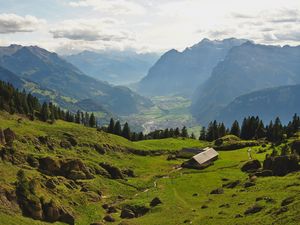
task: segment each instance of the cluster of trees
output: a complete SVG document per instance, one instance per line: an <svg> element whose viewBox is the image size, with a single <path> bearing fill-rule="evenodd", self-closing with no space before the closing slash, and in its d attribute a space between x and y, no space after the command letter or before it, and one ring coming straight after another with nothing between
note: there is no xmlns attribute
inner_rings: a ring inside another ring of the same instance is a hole
<svg viewBox="0 0 300 225"><path fill-rule="evenodd" d="M199 139L202 140L212 141L222 137L226 135L231 134L239 137L245 140L248 140L265 138L270 141L274 142L278 142L282 141L286 137L290 137L294 134L300 130L300 120L299 115L295 114L292 119L287 125L284 125L283 126L278 116L274 121L271 121L268 125L264 125L263 121L258 117L253 117L255 116L244 118L243 122L241 126L239 125L238 121L234 121L230 129L225 127L224 123L218 123L215 121L209 123L207 130L204 126L201 131Z"/></svg>
<svg viewBox="0 0 300 225"><path fill-rule="evenodd" d="M182 137L186 138L191 137L189 138L195 138L195 135L193 134L190 136L189 135L186 127L184 126L182 129L178 128L178 127L174 129L172 128L168 129L168 128L164 130L156 130L149 133L146 136L147 139L158 139L171 138Z"/></svg>
<svg viewBox="0 0 300 225"><path fill-rule="evenodd" d="M63 110L59 107L51 103L47 103L45 102L41 105L38 99L31 94L27 94L24 89L21 93L18 89L15 89L11 84L0 81L0 109L8 112L12 114L17 113L26 115L33 119L36 118L43 121L51 121L53 122L58 119L70 122L74 122L76 123L83 124L86 126L95 127L97 126L97 122L94 114L84 113L79 111L75 114L68 111Z"/></svg>
<svg viewBox="0 0 300 225"><path fill-rule="evenodd" d="M171 129L160 130L156 130L147 134L143 134L143 132L139 132L139 133L135 132L131 132L131 130L128 123L127 122L122 126L119 120L115 122L113 118L111 118L110 122L108 127L103 127L100 129L106 132L120 136L129 139L127 140L136 141L152 139L160 139L174 137L189 137L187 129L184 127L181 129L177 128L175 129L171 128ZM190 137L195 139L195 135L193 133Z"/></svg>

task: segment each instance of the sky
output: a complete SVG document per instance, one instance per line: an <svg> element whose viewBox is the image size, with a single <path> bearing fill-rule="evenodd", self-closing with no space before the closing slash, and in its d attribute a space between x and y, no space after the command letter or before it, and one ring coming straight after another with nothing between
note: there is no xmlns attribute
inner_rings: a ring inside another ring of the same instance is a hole
<svg viewBox="0 0 300 225"><path fill-rule="evenodd" d="M300 0L184 0L0 0L0 45L4 46L12 44L35 45L63 54L70 54L85 50L133 50L137 52L162 52L173 48L180 50L197 43L204 38L215 39L222 39L232 37L250 39L257 43L277 45L300 45Z"/></svg>

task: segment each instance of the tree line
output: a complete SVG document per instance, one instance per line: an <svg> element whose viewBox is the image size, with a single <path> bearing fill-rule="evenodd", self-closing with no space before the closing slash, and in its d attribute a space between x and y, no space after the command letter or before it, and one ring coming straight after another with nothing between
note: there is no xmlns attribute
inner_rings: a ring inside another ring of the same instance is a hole
<svg viewBox="0 0 300 225"><path fill-rule="evenodd" d="M54 104L50 102L41 104L38 99L30 93L26 94L25 90L21 91L15 88L11 84L1 81L0 82L0 109L8 112L12 114L16 113L23 114L27 116L32 120L37 119L46 122L46 121L53 122L58 119L66 121L85 125L91 127L97 127L97 122L95 117L93 113L90 114L86 112L84 113L79 111L75 114L69 111L64 110Z"/></svg>
<svg viewBox="0 0 300 225"><path fill-rule="evenodd" d="M282 124L278 116L274 121L270 121L269 125L264 125L263 121L258 117L251 116L244 118L241 127L238 121L234 121L231 128L226 128L224 123L219 123L216 121L210 122L207 128L202 127L200 134L199 140L213 141L226 135L231 134L241 138L245 140L260 139L264 138L269 141L274 142L281 142L284 138L288 138L292 136L300 130L300 117L295 113L292 119L286 126Z"/></svg>
<svg viewBox="0 0 300 225"><path fill-rule="evenodd" d="M174 128L168 129L168 128L164 130L156 130L151 132L147 134L145 134L142 132L131 132L130 126L126 121L123 126L121 125L120 121L115 121L112 117L108 126L109 127L101 127L101 130L105 131L105 132L113 134L124 137L125 138L132 141L137 141L153 139L160 139L169 138L174 137L172 138L178 137L182 137L189 138L187 137L194 138L195 140L195 136L193 133L190 137L189 135L186 126L181 129L177 128L173 129Z"/></svg>

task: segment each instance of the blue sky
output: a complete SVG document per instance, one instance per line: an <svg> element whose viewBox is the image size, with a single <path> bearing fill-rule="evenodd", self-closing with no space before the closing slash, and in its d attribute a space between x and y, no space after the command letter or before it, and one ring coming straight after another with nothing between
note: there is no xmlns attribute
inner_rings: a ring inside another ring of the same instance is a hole
<svg viewBox="0 0 300 225"><path fill-rule="evenodd" d="M27 45L37 45L64 54L81 51L87 49L94 50L115 49L119 50L132 49L141 52L159 52L174 48L181 50L198 42L203 38L218 39L233 37L251 39L258 43L282 45L288 44L297 46L300 42L300 0L254 0L250 1L238 0L136 0L12 0L0 0L0 45L8 45L12 43Z"/></svg>

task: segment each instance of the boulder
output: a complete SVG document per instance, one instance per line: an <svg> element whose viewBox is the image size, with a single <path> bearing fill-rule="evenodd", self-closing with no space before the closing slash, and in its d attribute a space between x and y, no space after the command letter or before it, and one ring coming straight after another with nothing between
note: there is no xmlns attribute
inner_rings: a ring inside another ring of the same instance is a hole
<svg viewBox="0 0 300 225"><path fill-rule="evenodd" d="M291 172L299 170L298 159L295 155L295 157L291 156L279 156L274 158L272 166L273 175L278 176L283 176Z"/></svg>
<svg viewBox="0 0 300 225"><path fill-rule="evenodd" d="M49 175L54 176L60 175L60 162L50 157L47 157L39 159L39 167L40 171L44 173L45 174Z"/></svg>
<svg viewBox="0 0 300 225"><path fill-rule="evenodd" d="M300 140L296 140L292 142L291 145L291 149L293 153L298 153L296 154L300 155Z"/></svg>
<svg viewBox="0 0 300 225"><path fill-rule="evenodd" d="M241 170L244 172L250 172L258 170L260 167L261 169L261 165L260 161L256 160L252 160L247 162L242 166Z"/></svg>
<svg viewBox="0 0 300 225"><path fill-rule="evenodd" d="M60 215L59 220L61 222L66 223L70 225L74 225L75 223L75 217L67 211L65 209L61 209L60 211Z"/></svg>
<svg viewBox="0 0 300 225"><path fill-rule="evenodd" d="M9 128L8 128L3 131L3 132L6 144L10 146L11 146L13 142L16 138L16 134Z"/></svg>
<svg viewBox="0 0 300 225"><path fill-rule="evenodd" d="M107 163L100 163L100 166L106 170L110 175L111 178L114 179L124 179L124 177L120 169Z"/></svg>
<svg viewBox="0 0 300 225"><path fill-rule="evenodd" d="M156 198L152 199L151 203L150 201L150 206L153 207L158 206L156 205L162 204L162 202L158 197L154 197Z"/></svg>
<svg viewBox="0 0 300 225"><path fill-rule="evenodd" d="M34 168L38 168L39 167L39 163L38 159L31 155L28 155L27 157L27 161L30 166Z"/></svg>
<svg viewBox="0 0 300 225"><path fill-rule="evenodd" d="M135 177L134 171L130 169L126 169L122 171L123 174L129 177Z"/></svg>
<svg viewBox="0 0 300 225"><path fill-rule="evenodd" d="M109 208L108 206L107 213L111 214L112 213L116 213L117 212L117 208L113 206L110 206Z"/></svg>
<svg viewBox="0 0 300 225"><path fill-rule="evenodd" d="M134 213L135 217L140 217L144 215L149 212L150 209L147 207L143 205L125 205L122 210L122 211L124 210L128 210Z"/></svg>
<svg viewBox="0 0 300 225"><path fill-rule="evenodd" d="M58 184L58 181L54 179L48 179L45 184L46 187L50 189L55 189L57 184Z"/></svg>
<svg viewBox="0 0 300 225"><path fill-rule="evenodd" d="M108 209L109 205L107 204L103 204L102 207L104 209Z"/></svg>
<svg viewBox="0 0 300 225"><path fill-rule="evenodd" d="M23 215L37 220L43 220L43 210L42 205L38 197L32 195L30 198L25 197L21 196L23 197L18 196L18 202L21 209L22 209Z"/></svg>
<svg viewBox="0 0 300 225"><path fill-rule="evenodd" d="M259 212L265 207L256 204L256 205L253 206L247 209L244 213L246 215L254 214Z"/></svg>
<svg viewBox="0 0 300 225"><path fill-rule="evenodd" d="M121 213L120 217L124 219L128 219L135 218L135 214L132 210L125 208L121 211Z"/></svg>
<svg viewBox="0 0 300 225"><path fill-rule="evenodd" d="M257 172L255 174L256 177L262 177L273 176L273 174L272 170L265 170Z"/></svg>
<svg viewBox="0 0 300 225"><path fill-rule="evenodd" d="M77 159L71 159L69 160L61 161L61 175L65 177L73 180L84 179L90 179L94 178L93 176L85 165L81 160Z"/></svg>
<svg viewBox="0 0 300 225"><path fill-rule="evenodd" d="M294 202L295 198L294 200L294 197L287 197L289 198L285 198L281 203L281 206L286 206Z"/></svg>
<svg viewBox="0 0 300 225"><path fill-rule="evenodd" d="M60 143L60 146L65 149L71 149L72 148L72 144L70 142L66 140L62 140Z"/></svg>
<svg viewBox="0 0 300 225"><path fill-rule="evenodd" d="M5 145L6 144L5 139L4 133L2 129L0 127L0 143L1 145Z"/></svg>
<svg viewBox="0 0 300 225"><path fill-rule="evenodd" d="M107 222L115 222L115 219L110 215L106 215L103 219Z"/></svg>
<svg viewBox="0 0 300 225"><path fill-rule="evenodd" d="M102 155L106 153L105 149L98 144L94 144L94 148L99 154L103 154Z"/></svg>
<svg viewBox="0 0 300 225"><path fill-rule="evenodd" d="M228 188L234 188L238 185L240 184L240 180L236 180L236 181L229 182L225 184L223 184L223 187Z"/></svg>
<svg viewBox="0 0 300 225"><path fill-rule="evenodd" d="M283 206L285 207L282 207L275 212L274 214L277 216L288 211L288 207L287 206Z"/></svg>
<svg viewBox="0 0 300 225"><path fill-rule="evenodd" d="M60 216L60 210L56 205L55 203L51 201L50 203L47 203L43 205L44 217L44 219L48 222L54 222L59 220Z"/></svg>
<svg viewBox="0 0 300 225"><path fill-rule="evenodd" d="M218 207L220 208L230 208L230 204L226 203L227 204L223 204Z"/></svg>
<svg viewBox="0 0 300 225"><path fill-rule="evenodd" d="M251 182L245 182L244 187L246 188L250 187L255 186L255 183Z"/></svg>
<svg viewBox="0 0 300 225"><path fill-rule="evenodd" d="M223 188L218 188L213 190L209 193L212 194L223 194L224 192Z"/></svg>
<svg viewBox="0 0 300 225"><path fill-rule="evenodd" d="M16 150L16 149L10 146L4 146L6 147L2 147L2 149L0 151L0 156L2 160L10 162L15 165L22 165L26 164L27 160L27 158L25 154Z"/></svg>

